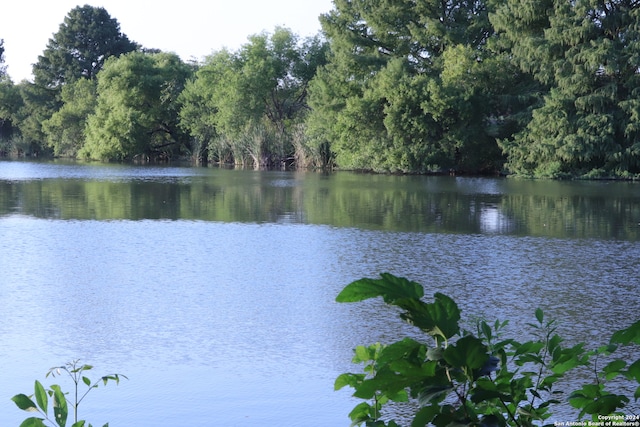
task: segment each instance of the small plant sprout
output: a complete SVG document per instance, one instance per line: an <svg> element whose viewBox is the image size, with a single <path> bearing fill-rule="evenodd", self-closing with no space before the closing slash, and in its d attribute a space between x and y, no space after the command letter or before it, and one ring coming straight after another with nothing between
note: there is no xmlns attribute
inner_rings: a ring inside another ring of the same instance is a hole
<svg viewBox="0 0 640 427"><path fill-rule="evenodd" d="M125 375L119 374L105 375L94 381L84 374L93 369L92 365L80 364L79 360L74 360L62 366L54 367L47 372L46 377L55 377L67 375L73 381L73 395L69 398L69 393L63 391L60 385L54 384L47 389L37 380L35 381L34 392L31 396L20 394L15 395L12 399L18 408L30 412L37 412L41 416L29 417L21 423L20 427L66 427L69 413L69 405L73 410L73 424L69 427L93 427L84 420L78 420L78 407L91 390L95 389L102 383L106 386L110 381L118 384L121 378L128 379ZM49 399L52 399L52 414L49 410ZM109 427L107 422L103 427Z"/></svg>

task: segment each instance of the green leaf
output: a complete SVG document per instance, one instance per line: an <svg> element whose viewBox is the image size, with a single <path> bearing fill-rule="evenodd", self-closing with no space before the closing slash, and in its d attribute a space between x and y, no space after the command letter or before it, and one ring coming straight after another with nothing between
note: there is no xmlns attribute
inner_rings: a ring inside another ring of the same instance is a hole
<svg viewBox="0 0 640 427"><path fill-rule="evenodd" d="M377 394L389 398L395 396L409 384L416 381L414 378L405 376L397 373L387 367L377 370L374 377L365 379L358 384L353 395L353 396L365 399L371 399Z"/></svg>
<svg viewBox="0 0 640 427"><path fill-rule="evenodd" d="M506 425L504 418L492 414L490 415L483 415L480 427L500 427Z"/></svg>
<svg viewBox="0 0 640 427"><path fill-rule="evenodd" d="M420 353L424 354L424 345L413 339L409 338L404 338L403 340L384 346L381 350L377 359L378 364L387 364L397 360L408 358L411 356L416 356Z"/></svg>
<svg viewBox="0 0 640 427"><path fill-rule="evenodd" d="M544 314L542 310L543 309L537 308L535 312L535 316L539 323L542 324L543 322Z"/></svg>
<svg viewBox="0 0 640 427"><path fill-rule="evenodd" d="M535 341L529 341L521 344L513 343L516 348L516 350L513 356L517 356L523 354L538 354L541 349L544 348L544 343Z"/></svg>
<svg viewBox="0 0 640 427"><path fill-rule="evenodd" d="M340 375L336 379L334 383L334 390L339 390L346 386L349 386L355 389L365 379L365 374L359 374L345 373Z"/></svg>
<svg viewBox="0 0 640 427"><path fill-rule="evenodd" d="M439 405L433 404L435 405L425 406L418 410L415 415L413 421L411 425L413 427L420 427L424 426L429 425L434 418L439 414L441 409Z"/></svg>
<svg viewBox="0 0 640 427"><path fill-rule="evenodd" d="M44 419L33 417L25 419L22 423L21 423L19 427L47 427L44 423Z"/></svg>
<svg viewBox="0 0 640 427"><path fill-rule="evenodd" d="M481 368L484 365L488 358L487 349L480 339L470 335L460 338L454 345L451 345L444 350L443 357L447 363L454 367L461 368L468 368L468 370L473 370Z"/></svg>
<svg viewBox="0 0 640 427"><path fill-rule="evenodd" d="M607 344L609 345L604 345L599 347L594 354L602 354L609 355L616 351L617 349L617 345L611 344Z"/></svg>
<svg viewBox="0 0 640 427"><path fill-rule="evenodd" d="M352 421L352 426L358 425L363 422L371 419L369 414L370 414L372 408L371 405L366 402L362 402L354 407L354 408L349 414L349 416Z"/></svg>
<svg viewBox="0 0 640 427"><path fill-rule="evenodd" d="M481 321L480 323L481 329L484 335L487 339L489 341L491 341L492 336L492 332L490 327L485 321Z"/></svg>
<svg viewBox="0 0 640 427"><path fill-rule="evenodd" d="M53 406L55 419L56 423L61 427L65 427L68 415L68 411L67 402L64 394L61 389L59 385L52 385L51 388L53 390L54 394L53 393L54 401Z"/></svg>
<svg viewBox="0 0 640 427"><path fill-rule="evenodd" d="M35 403L27 396L24 394L17 394L10 399L17 405L19 409L31 412L37 412L37 408Z"/></svg>
<svg viewBox="0 0 640 427"><path fill-rule="evenodd" d="M442 347L431 347L427 349L426 356L428 360L433 361L437 361L442 359L444 350Z"/></svg>
<svg viewBox="0 0 640 427"><path fill-rule="evenodd" d="M584 355L583 342L573 347L565 349L564 350L558 347L554 352L553 357L553 362L550 370L556 374L562 374L578 366L585 365L588 363L588 357Z"/></svg>
<svg viewBox="0 0 640 427"><path fill-rule="evenodd" d="M555 334L556 335L553 335L549 341L548 345L549 353L556 357L556 350L560 348L559 346L562 341L563 341L561 337L559 335Z"/></svg>
<svg viewBox="0 0 640 427"><path fill-rule="evenodd" d="M605 375L605 379L609 380L619 375L621 370L626 366L626 362L620 359L616 359L608 364L603 368L603 372Z"/></svg>
<svg viewBox="0 0 640 427"><path fill-rule="evenodd" d="M640 344L640 320L626 328L618 331L613 334L610 341L612 343L627 344L631 343Z"/></svg>
<svg viewBox="0 0 640 427"><path fill-rule="evenodd" d="M471 397L471 401L477 404L478 403L486 401L490 401L494 399L499 399L505 402L509 402L509 401L513 400L510 395L498 392L499 391L494 390L475 389Z"/></svg>
<svg viewBox="0 0 640 427"><path fill-rule="evenodd" d="M87 377L83 376L82 379L83 382L88 386L92 385L91 384L91 380Z"/></svg>
<svg viewBox="0 0 640 427"><path fill-rule="evenodd" d="M402 278L397 277L388 273L381 273L381 279L376 279L364 278L353 282L345 287L336 298L336 302L356 302L380 296L387 303L392 303L400 299L410 298L421 299L424 295L424 290L421 284Z"/></svg>
<svg viewBox="0 0 640 427"><path fill-rule="evenodd" d="M48 397L47 393L44 388L40 382L36 380L34 390L35 388L35 395L38 406L46 416L48 405Z"/></svg>
<svg viewBox="0 0 640 427"><path fill-rule="evenodd" d="M391 400L395 402L406 402L409 400L407 391L404 388L400 390L394 392L390 392L386 394L388 396L389 400Z"/></svg>
<svg viewBox="0 0 640 427"><path fill-rule="evenodd" d="M377 343L367 346L357 346L354 351L355 352L353 360L354 363L363 363L367 362L374 361L378 358L378 356L384 347L381 343Z"/></svg>
<svg viewBox="0 0 640 427"><path fill-rule="evenodd" d="M438 399L442 396L448 393L454 389L451 385L444 385L446 384L439 385L428 385L421 389L418 395L418 401L421 406L427 405Z"/></svg>
<svg viewBox="0 0 640 427"><path fill-rule="evenodd" d="M425 303L417 299L407 299L399 301L396 305L406 310L401 316L405 321L418 327L437 339L437 337L442 337L448 339L459 333L459 329L460 311L456 303L449 297L440 293L435 293L433 303Z"/></svg>
<svg viewBox="0 0 640 427"><path fill-rule="evenodd" d="M629 366L625 375L627 378L636 380L636 382L640 383L640 359L639 359Z"/></svg>

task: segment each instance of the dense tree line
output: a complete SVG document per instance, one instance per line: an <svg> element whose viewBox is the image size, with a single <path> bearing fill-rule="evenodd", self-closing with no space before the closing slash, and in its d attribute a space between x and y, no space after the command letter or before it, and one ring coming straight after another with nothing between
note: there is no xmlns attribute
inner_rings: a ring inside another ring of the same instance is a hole
<svg viewBox="0 0 640 427"><path fill-rule="evenodd" d="M0 150L6 153L41 154L109 160L191 158L196 160L269 167L291 165L302 167L337 166L341 168L398 172L504 172L543 177L584 176L637 176L640 172L640 2L629 0L526 1L522 0L452 0L446 1L334 0L334 9L320 17L323 35L302 40L285 27L254 35L238 51L216 51L202 63L184 63L175 55L141 47L121 33L119 25L103 8L77 7L70 12L34 66L34 82L12 83L0 68Z"/></svg>

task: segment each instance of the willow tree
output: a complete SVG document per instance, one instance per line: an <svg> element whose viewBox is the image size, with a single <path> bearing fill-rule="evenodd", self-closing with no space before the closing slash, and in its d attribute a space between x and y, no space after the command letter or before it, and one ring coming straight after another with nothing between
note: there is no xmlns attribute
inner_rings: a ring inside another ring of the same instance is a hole
<svg viewBox="0 0 640 427"><path fill-rule="evenodd" d="M509 88L512 68L508 62L495 57L488 44L494 33L488 19L489 6L483 1L447 1L400 2L388 0L335 0L335 9L321 17L322 26L331 44L331 61L318 75L312 86L310 101L313 111L309 124L314 136L330 143L340 167L421 172L451 168L475 171L500 167L501 157L495 138L497 126L503 125L493 118L502 116L501 105L493 100L503 85Z"/></svg>
<svg viewBox="0 0 640 427"><path fill-rule="evenodd" d="M327 46L318 36L302 40L288 29L279 27L272 33L262 33L250 36L247 42L237 52L221 51L209 57L197 73L195 81L189 83L181 97L182 103L181 117L183 125L198 139L211 145L214 156L221 160L230 152L235 163L251 163L255 166L273 166L294 155L296 150L292 142L296 126L302 123L307 110L307 88L319 65L323 65Z"/></svg>
<svg viewBox="0 0 640 427"><path fill-rule="evenodd" d="M97 82L89 79L80 79L71 83L65 84L61 91L62 106L49 119L42 121L42 128L46 137L47 145L53 149L54 156L69 157L75 157L84 144L85 140L85 129L88 116L94 112L97 101L97 96L96 92Z"/></svg>
<svg viewBox="0 0 640 427"><path fill-rule="evenodd" d="M178 125L178 106L177 99L192 71L191 67L180 60L177 55L168 53L149 53L133 52L117 58L108 59L98 77L97 93L98 97L95 112L88 117L86 131L86 141L79 153L81 157L106 160L120 160L136 158L163 158L176 156L187 148L188 138Z"/></svg>
<svg viewBox="0 0 640 427"><path fill-rule="evenodd" d="M508 166L511 171L525 175L556 177L569 175L604 176L629 176L640 172L640 2L628 0L619 1L581 0L570 2L555 0L535 2L519 0L508 0L501 5L491 19L503 38L510 43L514 61L525 71L529 72L542 84L549 88L527 127L513 138L503 140L501 145L508 156Z"/></svg>

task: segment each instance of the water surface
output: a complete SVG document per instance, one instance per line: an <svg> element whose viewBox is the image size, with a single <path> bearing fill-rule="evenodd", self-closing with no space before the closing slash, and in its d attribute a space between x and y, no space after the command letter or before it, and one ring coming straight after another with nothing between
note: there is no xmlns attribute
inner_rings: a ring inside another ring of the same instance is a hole
<svg viewBox="0 0 640 427"><path fill-rule="evenodd" d="M77 358L94 365L96 374L120 372L131 378L118 385L94 390L80 409L94 425L109 425L349 426L348 413L355 404L348 390L332 391L335 376L358 368L350 363L355 345L394 340L412 331L376 301L359 304L337 304L334 297L350 281L388 271L424 283L428 295L438 291L455 297L467 318L510 319L512 331L524 335L537 306L560 321L560 332L571 342L586 341L594 346L607 340L612 328L626 326L637 318L640 259L640 186L618 182L539 182L496 179L243 171L201 168L17 162L0 162L0 337L4 379L0 384L0 425L17 425L25 416L8 399L18 392L28 392L50 367Z"/></svg>

